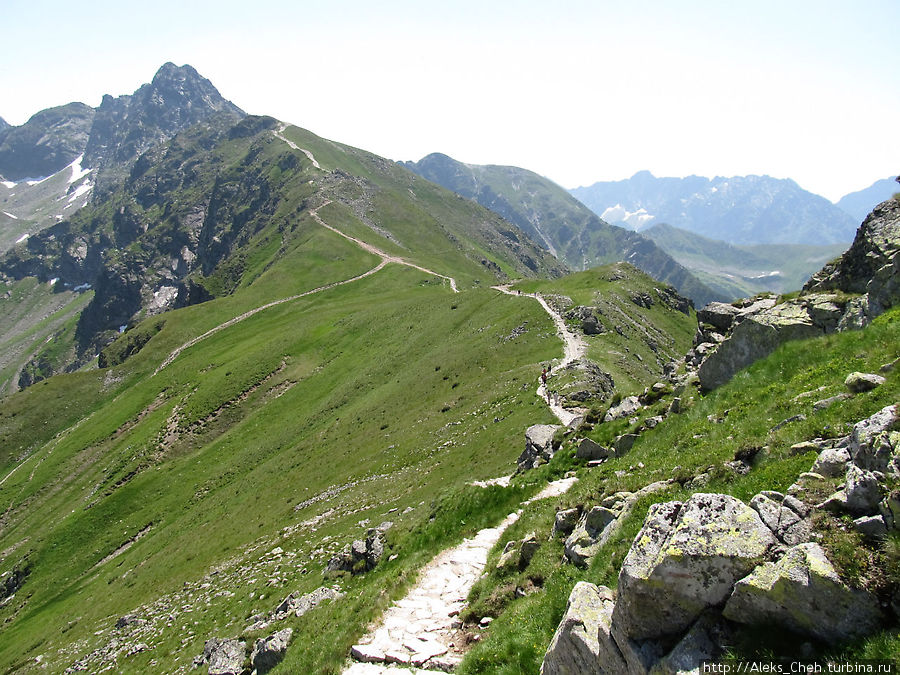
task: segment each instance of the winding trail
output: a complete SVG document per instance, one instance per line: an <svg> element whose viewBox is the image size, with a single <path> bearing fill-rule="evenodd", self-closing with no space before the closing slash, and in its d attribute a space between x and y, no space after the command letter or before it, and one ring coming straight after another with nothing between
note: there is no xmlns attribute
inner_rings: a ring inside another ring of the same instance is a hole
<svg viewBox="0 0 900 675"><path fill-rule="evenodd" d="M550 376L552 378L570 364L586 354L587 345L581 337L570 330L559 313L554 310L539 293L520 293L511 291L508 285L499 285L492 288L508 295L519 297L528 297L537 300L554 321L558 333L564 344L564 354L562 359L556 366ZM537 390L537 395L548 402L549 407L554 414L564 425L568 426L581 417L581 415L562 407L553 396L548 399L546 384L540 383Z"/></svg>
<svg viewBox="0 0 900 675"><path fill-rule="evenodd" d="M418 581L404 598L394 603L351 651L352 662L343 670L343 675L388 675L401 672L411 675L426 675L435 671L452 671L461 661L466 650L465 640L457 617L464 608L466 599L473 585L482 574L490 551L508 527L517 521L522 511L521 507L494 527L482 530L456 547L443 551L420 571ZM554 371L558 372L585 354L586 345L582 338L571 331L560 316L540 294L523 294L511 291L508 285L492 287L505 294L519 297L523 295L537 300L551 317L564 344L564 355ZM542 382L537 389L538 396L547 401L553 413L567 426L582 416L560 406L553 397L547 397L546 387ZM539 494L523 503L522 507L534 501L564 494L578 479L568 478L549 483ZM511 477L505 476L495 479L470 483L477 486L508 485Z"/></svg>
<svg viewBox="0 0 900 675"><path fill-rule="evenodd" d="M364 250L381 258L379 264L366 272L348 279L331 283L308 291L267 303L230 319L174 349L152 374L154 376L169 365L185 350L221 331L269 308L363 279L374 274L390 263L404 265L449 281L449 285L454 293L459 292L455 279L438 273L396 256L391 255L374 246L347 234L325 222L318 214L318 210L330 204L331 200L326 199L322 204L311 210L310 214L318 224L352 242Z"/></svg>
<svg viewBox="0 0 900 675"><path fill-rule="evenodd" d="M405 597L392 605L383 615L378 626L372 629L350 652L355 661L343 671L343 675L375 675L379 673L400 671L394 664L426 668L425 672L453 670L462 659L465 651L463 637L457 617L464 607L467 595L484 570L489 552L507 528L518 520L522 512L522 507L509 515L495 527L482 530L456 547L443 551L420 571L418 581ZM523 503L523 507L535 501L561 495L577 482L577 478L567 478L550 483L539 493Z"/></svg>

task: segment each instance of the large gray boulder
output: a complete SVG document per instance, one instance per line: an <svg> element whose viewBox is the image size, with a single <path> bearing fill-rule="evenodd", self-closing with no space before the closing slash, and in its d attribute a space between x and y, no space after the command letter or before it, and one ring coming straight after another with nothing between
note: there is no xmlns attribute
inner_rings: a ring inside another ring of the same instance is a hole
<svg viewBox="0 0 900 675"><path fill-rule="evenodd" d="M733 621L746 624L782 625L796 632L828 642L847 640L870 633L881 625L882 618L877 599L865 591L850 588L842 582L821 547L815 543L804 543L792 548L777 562L760 565L747 577L738 581L724 609L724 616Z"/></svg>
<svg viewBox="0 0 900 675"><path fill-rule="evenodd" d="M632 415L643 407L637 396L628 396L615 405L610 407L604 418L604 422L609 422L624 417Z"/></svg>
<svg viewBox="0 0 900 675"><path fill-rule="evenodd" d="M850 461L850 455L848 449L842 446L831 448L825 448L820 452L811 469L812 472L828 477L837 477L845 474L847 465Z"/></svg>
<svg viewBox="0 0 900 675"><path fill-rule="evenodd" d="M605 587L598 587L587 582L578 582L570 594L565 614L556 631L544 658L540 671L541 675L599 675L626 672L625 662L610 634L610 625L614 602L613 592Z"/></svg>
<svg viewBox="0 0 900 675"><path fill-rule="evenodd" d="M685 673L701 673L701 662L715 660L721 658L725 645L731 642L731 632L717 611L709 611L700 617L681 640L675 645L669 653L654 664L650 670L651 675L679 675Z"/></svg>
<svg viewBox="0 0 900 675"><path fill-rule="evenodd" d="M546 425L541 424L528 427L525 434L526 440L525 449L517 460L518 471L523 472L547 462L552 458L554 451L552 444L553 436L557 429L562 428L558 425Z"/></svg>
<svg viewBox="0 0 900 675"><path fill-rule="evenodd" d="M203 658L209 665L208 670L208 675L241 675L246 657L246 643L233 639L226 639L212 638L205 643Z"/></svg>
<svg viewBox="0 0 900 675"><path fill-rule="evenodd" d="M898 458L900 451L900 434L890 432L898 424L897 405L890 405L866 419L855 424L851 432L848 449L852 461L861 468L872 471L897 473L900 468Z"/></svg>
<svg viewBox="0 0 900 675"><path fill-rule="evenodd" d="M250 658L252 667L258 675L262 675L270 670L282 661L293 634L293 629L285 628L264 639L257 639Z"/></svg>
<svg viewBox="0 0 900 675"><path fill-rule="evenodd" d="M671 502L653 505L620 570L618 586L618 598L613 615L614 627L633 640L650 639L682 633L707 609L723 602L731 593L734 583L764 561L770 550L778 544L777 539L752 508L729 495L696 493L686 502Z"/></svg>
<svg viewBox="0 0 900 675"><path fill-rule="evenodd" d="M734 329L728 338L702 362L698 371L701 387L706 390L712 390L728 382L735 373L772 353L779 346L787 341L815 337L824 334L823 328L816 324L805 302L794 301L781 304L744 318Z"/></svg>

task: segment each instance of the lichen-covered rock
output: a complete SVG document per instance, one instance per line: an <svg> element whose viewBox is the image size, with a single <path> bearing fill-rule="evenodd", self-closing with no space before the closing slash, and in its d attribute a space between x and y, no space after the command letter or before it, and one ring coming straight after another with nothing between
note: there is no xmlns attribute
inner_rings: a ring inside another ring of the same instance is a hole
<svg viewBox="0 0 900 675"><path fill-rule="evenodd" d="M614 602L613 594L610 589L579 581L570 594L565 614L556 631L544 658L540 671L541 675L600 675L626 672L624 659L610 636L610 624Z"/></svg>
<svg viewBox="0 0 900 675"><path fill-rule="evenodd" d="M205 643L203 658L208 664L208 675L241 675L246 657L246 643L233 639L224 639L212 638Z"/></svg>
<svg viewBox="0 0 900 675"><path fill-rule="evenodd" d="M581 517L573 531L566 540L564 549L566 558L577 565L586 566L597 553L607 538L603 536L605 531L616 519L620 512L609 509L602 506L595 506L584 513Z"/></svg>
<svg viewBox="0 0 900 675"><path fill-rule="evenodd" d="M823 328L816 324L804 302L794 301L784 303L745 318L737 324L729 337L701 363L698 371L701 387L706 390L712 390L729 381L735 373L771 353L779 346L787 341L818 336L824 333Z"/></svg>
<svg viewBox="0 0 900 675"><path fill-rule="evenodd" d="M878 478L874 473L861 469L854 464L850 464L847 469L846 476L846 482L844 490L846 510L856 515L870 515L876 512L878 505L882 498L882 490Z"/></svg>
<svg viewBox="0 0 900 675"><path fill-rule="evenodd" d="M524 451L517 460L518 471L522 472L540 465L549 461L554 453L552 442L554 433L561 427L557 425L541 425L530 426L526 431L526 443Z"/></svg>
<svg viewBox="0 0 900 675"><path fill-rule="evenodd" d="M628 396L621 401L616 405L610 407L604 418L604 422L608 422L631 415L641 409L642 405L637 396Z"/></svg>
<svg viewBox="0 0 900 675"><path fill-rule="evenodd" d="M344 571L357 574L372 570L378 563L383 555L384 549L382 534L378 529L371 528L367 531L365 540L355 540L340 553L330 559L326 569L326 573Z"/></svg>
<svg viewBox="0 0 900 675"><path fill-rule="evenodd" d="M848 293L872 293L879 297L879 307L892 305L887 279L880 280L870 288L871 283L883 268L894 263L900 250L900 202L890 199L876 206L859 228L851 246L838 260L827 265L806 283L803 291L825 291L838 290Z"/></svg>
<svg viewBox="0 0 900 675"><path fill-rule="evenodd" d="M605 459L609 457L611 453L609 449L589 439L585 438L579 441L576 451L576 458L591 460Z"/></svg>
<svg viewBox="0 0 900 675"><path fill-rule="evenodd" d="M591 400L604 401L611 397L615 391L615 384L611 375L600 368L598 364L586 358L581 358L573 361L560 372L564 383L559 386L559 394L566 399L581 402Z"/></svg>
<svg viewBox="0 0 900 675"><path fill-rule="evenodd" d="M889 432L898 424L897 405L890 405L866 419L855 424L850 435L848 450L852 460L859 467L868 470L885 472L897 470L897 454L900 449L900 437Z"/></svg>
<svg viewBox="0 0 900 675"><path fill-rule="evenodd" d="M744 576L765 559L770 549L777 545L777 539L754 510L739 500L727 495L697 493L686 502L671 502L653 505L625 560L619 573L618 598L614 612L614 625L632 640L650 639L680 633L689 627L703 611L722 602L731 592L734 582Z"/></svg>
<svg viewBox="0 0 900 675"><path fill-rule="evenodd" d="M759 515L764 524L769 527L778 539L790 547L809 540L812 530L811 524L807 517L809 512L807 507L801 502L790 495L786 496L776 492L766 492L755 495L749 504Z"/></svg>
<svg viewBox="0 0 900 675"><path fill-rule="evenodd" d="M257 639L250 658L252 667L258 675L262 675L270 670L282 661L293 634L293 629L285 628L264 639Z"/></svg>
<svg viewBox="0 0 900 675"><path fill-rule="evenodd" d="M697 319L700 324L708 324L724 334L732 328L736 318L741 310L733 305L720 302L712 302L697 311Z"/></svg>
<svg viewBox="0 0 900 675"><path fill-rule="evenodd" d="M857 372L852 372L846 378L844 383L848 390L853 393L862 393L876 388L885 383L885 378L877 374Z"/></svg>
<svg viewBox="0 0 900 675"><path fill-rule="evenodd" d="M880 626L882 618L877 599L865 591L850 588L842 582L821 547L815 543L805 543L791 548L778 562L761 564L749 575L735 584L734 592L728 600L723 613L726 618L739 623L750 624L782 625L796 632L829 642L845 640L868 634Z"/></svg>
<svg viewBox="0 0 900 675"><path fill-rule="evenodd" d="M553 535L569 535L575 528L578 522L581 512L581 508L573 508L558 511L555 516L553 531Z"/></svg>
<svg viewBox="0 0 900 675"><path fill-rule="evenodd" d="M812 471L827 477L837 477L845 474L847 465L850 461L850 454L846 447L839 446L834 448L826 448L821 451L818 456L812 467Z"/></svg>

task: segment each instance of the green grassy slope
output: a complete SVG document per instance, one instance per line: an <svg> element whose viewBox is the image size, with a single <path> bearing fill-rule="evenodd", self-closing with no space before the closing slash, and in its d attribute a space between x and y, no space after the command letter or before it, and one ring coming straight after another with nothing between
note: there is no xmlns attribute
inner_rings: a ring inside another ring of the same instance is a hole
<svg viewBox="0 0 900 675"><path fill-rule="evenodd" d="M812 402L845 391L843 380L852 371L877 372L880 366L897 358L900 341L900 310L882 315L863 331L835 334L812 340L788 343L766 359L739 373L730 383L703 397L691 390L681 394L686 410L641 433L631 452L590 470L574 457L574 448L566 441L549 466L559 472L574 469L581 481L557 503L535 503L503 536L488 561L489 576L474 588L468 615L477 619L483 615L497 616L484 640L470 652L459 673L533 673L539 670L544 653L565 610L568 594L579 579L615 588L619 568L652 503L686 499L694 492L723 492L747 501L762 490L784 491L815 461L815 452L796 454L789 450L793 444L810 439L839 437L849 433L853 424L900 400L900 375L896 369L887 374L886 384L821 411L813 408ZM591 506L617 491L634 491L653 482L675 478L671 488L640 500L617 534L585 570L562 562L563 539L550 536L556 510L581 504ZM865 583L877 593L890 592L883 584L899 582L896 553L874 558L845 520L831 519L821 541L842 577L851 584ZM851 658L900 659L900 638L896 625L885 625L883 632L851 644L813 644L818 653L841 661ZM728 648L738 658L797 656L797 645L809 640L779 630L779 635L746 631ZM527 532L536 532L541 548L525 571L498 571L493 568L506 542L522 538ZM666 398L639 413L636 424L623 420L597 425L586 434L601 444L609 444L616 435L637 430L649 416L660 414L669 403ZM750 448L763 448L746 476L727 469L724 464ZM708 483L691 488L690 479L707 472ZM837 478L822 489L821 499L837 488ZM802 414L806 417L774 429L783 421ZM530 589L524 598L515 589Z"/></svg>
<svg viewBox="0 0 900 675"><path fill-rule="evenodd" d="M5 626L0 646L0 667L15 670L40 655L60 671L101 643L93 632L111 629L117 617L202 579L214 567L235 558L251 567L258 559L261 540L295 552L309 574L291 568L284 582L266 591L266 578L252 585L232 580L219 589L235 594L196 608L189 639L183 646L184 631L164 628L147 654L137 654L123 665L127 672L168 672L189 662L210 635L238 631L251 610L270 609L291 590L309 591L319 585L328 554L359 534L361 519L385 520L388 507L414 510L396 519L398 537L428 523L428 502L468 480L506 473L520 450L522 429L550 417L532 393L537 364L560 349L550 322L537 305L530 308L488 289L452 294L444 282L421 272L392 264L372 277L266 310L197 344L156 376L150 374L175 346L244 308L260 289L281 283L286 269L296 270L296 285L318 286L325 280L297 256L267 271L248 289L213 302L165 314L162 329L136 354L112 369L51 378L5 400L1 417L0 497L7 506L0 535L3 571L29 568L25 585L0 610ZM328 250L345 257L332 276L350 276L370 268L376 260L320 227L309 235L308 257L322 253L315 239L327 237ZM295 652L291 658L338 660L345 656L344 642L363 628L375 605L320 637L334 648ZM398 571L378 581L381 593L395 590L427 553L468 528L456 522L421 551L399 550ZM508 340L525 319L531 329ZM324 518L319 526L302 525L316 515Z"/></svg>
<svg viewBox="0 0 900 675"><path fill-rule="evenodd" d="M95 294L76 320L56 340L60 345L42 350L34 360L43 366L30 368L45 375L88 363L121 329L163 309L227 295L259 283L257 295L269 294L268 300L291 295L296 270L284 266L278 278L266 272L292 255L317 229L303 227L312 221L309 211L330 200L323 212L334 226L387 251L458 279L461 286L486 285L509 276L559 275L559 264L493 213L421 179L393 163L366 152L328 141L296 127L285 128L272 118L249 117L237 124L227 115L188 130L140 157L117 190L66 220L21 243L0 260L0 270L13 279L35 277L44 282L57 277L65 288L93 286ZM327 248L312 249L304 264L324 263L331 255ZM171 297L174 291L178 296L167 305L159 305L158 297Z"/></svg>
<svg viewBox="0 0 900 675"><path fill-rule="evenodd" d="M529 281L518 283L514 286L525 292L541 292L564 314L575 306L594 306L605 331L601 334L584 336L588 346L586 356L612 375L618 392L624 396L636 393L662 378L664 364L678 359L689 350L696 330L696 321L693 311L681 312L663 302L655 289L666 287L627 263L617 263L566 276L555 281ZM652 306L644 307L633 300L641 296L651 298Z"/></svg>

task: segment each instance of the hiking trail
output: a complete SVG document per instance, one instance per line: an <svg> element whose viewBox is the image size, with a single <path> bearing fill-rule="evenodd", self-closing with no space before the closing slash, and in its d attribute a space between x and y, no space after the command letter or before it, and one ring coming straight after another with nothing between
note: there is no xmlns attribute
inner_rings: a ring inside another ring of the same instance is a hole
<svg viewBox="0 0 900 675"><path fill-rule="evenodd" d="M564 354L562 359L552 370L548 378L548 382L567 366L585 355L587 346L582 338L570 330L559 313L555 311L539 293L520 293L510 290L509 285L498 285L491 288L505 294L517 297L527 297L537 300L553 320L558 333L564 344ZM574 412L563 407L554 396L547 396L547 385L541 382L536 391L537 395L546 401L554 415L567 427L583 415L579 412Z"/></svg>
<svg viewBox="0 0 900 675"><path fill-rule="evenodd" d="M455 279L418 265L396 256L391 255L374 246L347 234L325 222L318 214L318 210L330 204L331 200L326 199L321 205L310 210L310 214L318 224L352 242L364 250L381 258L379 264L367 271L348 279L331 283L294 295L264 304L220 324L174 349L153 373L154 376L173 362L182 352L217 333L269 308L363 279L379 271L389 263L404 265L449 281L450 289L455 293L459 292Z"/></svg>
<svg viewBox="0 0 900 675"><path fill-rule="evenodd" d="M458 616L464 607L469 592L484 570L489 552L507 528L518 520L523 510L519 508L494 527L481 530L473 537L439 554L420 571L418 581L405 597L386 610L376 626L351 649L351 656L355 661L343 670L343 675L372 675L395 672L411 673L405 666L424 667L423 673L453 670L462 660L466 647ZM564 478L550 483L536 495L522 503L523 507L535 501L561 495L577 482L577 478Z"/></svg>

